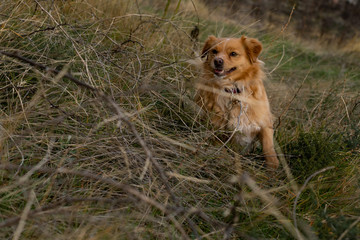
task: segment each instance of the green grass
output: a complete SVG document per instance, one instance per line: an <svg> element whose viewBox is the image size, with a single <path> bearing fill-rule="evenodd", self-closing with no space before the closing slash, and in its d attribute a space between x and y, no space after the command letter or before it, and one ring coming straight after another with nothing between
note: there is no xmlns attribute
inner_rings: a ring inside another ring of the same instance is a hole
<svg viewBox="0 0 360 240"><path fill-rule="evenodd" d="M337 167L341 168L341 161L343 158L342 154L348 150L342 139L342 135L332 135L325 132L323 128L315 129L311 129L305 132L302 128L296 130L297 132L295 136L297 140L288 141L284 140L288 143L283 148L284 153L289 155L289 164L295 177L299 177L303 181L313 173L327 166L336 164Z"/></svg>
<svg viewBox="0 0 360 240"><path fill-rule="evenodd" d="M18 221L0 228L0 238L12 238L20 230L22 239L175 239L200 236L210 239L222 239L231 223L231 239L265 238L270 239L294 239L292 210L297 192L307 178L316 171L329 166L336 167L313 178L300 195L296 209L300 232L307 238L336 239L347 230L346 238L353 239L360 234L359 224L353 225L359 217L359 96L358 92L360 71L354 56L313 50L281 35L236 24L222 16L219 21L200 12L198 16L187 8L189 1L172 1L152 5L144 0L139 6L141 15L135 1L121 0L121 10L118 1L109 1L101 5L96 0L42 2L36 7L36 2L8 1L0 4L2 27L0 38L1 51L14 51L31 60L61 70L66 67L78 79L104 92L117 104L138 132L138 137L103 99L69 80L30 66L18 60L2 56L0 63L0 175L0 225L22 214L31 190L35 192L35 198L23 229L18 228ZM216 138L217 134L208 122L200 120L193 96L198 70L186 62L193 57L193 50L199 50L203 42L209 34L239 37L243 34L259 38L265 47L260 59L265 60L268 79L266 85L275 119L276 132L275 137L292 175L287 174L284 167L272 173L264 168L260 148L244 156L236 151L236 146L223 146ZM147 161L147 156L137 137L143 139L165 175L165 182L154 164ZM44 159L48 160L28 180L18 185L19 178ZM200 17L200 42L195 43L188 36ZM90 174L86 176L54 172L63 168ZM121 184L139 193L142 197L133 195L116 184ZM6 164L23 165L23 170L9 170ZM145 197L168 209L166 211L151 204ZM290 230L277 217L281 215L290 225ZM49 210L42 210L54 203L60 203ZM253 190L252 180L260 190ZM63 25L56 27L55 20Z"/></svg>

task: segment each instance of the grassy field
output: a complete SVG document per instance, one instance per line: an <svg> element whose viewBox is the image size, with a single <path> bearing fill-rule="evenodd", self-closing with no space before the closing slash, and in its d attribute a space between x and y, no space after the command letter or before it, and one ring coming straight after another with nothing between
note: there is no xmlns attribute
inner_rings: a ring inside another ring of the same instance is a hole
<svg viewBox="0 0 360 240"><path fill-rule="evenodd" d="M0 239L357 239L360 235L360 193L359 156L360 80L359 53L340 52L330 48L293 39L283 26L278 26L278 31L254 28L210 10L200 1L179 0L175 1L89 0L55 1L5 0L0 3L0 184ZM259 146L252 153L244 155L220 141L209 123L199 118L199 109L193 101L194 85L199 71L188 62L194 59L203 42L209 34L238 38L243 34L259 38L265 46L261 58L265 63L267 78L266 85L275 119L277 151L281 160L281 166L275 173L265 169ZM190 33L196 25L200 29L198 38Z"/></svg>

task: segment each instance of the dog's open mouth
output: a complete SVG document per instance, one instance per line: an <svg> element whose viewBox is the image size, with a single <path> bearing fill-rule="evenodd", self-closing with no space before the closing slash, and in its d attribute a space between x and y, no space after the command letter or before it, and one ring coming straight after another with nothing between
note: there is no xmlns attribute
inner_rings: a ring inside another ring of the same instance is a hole
<svg viewBox="0 0 360 240"><path fill-rule="evenodd" d="M230 69L226 71L227 70L220 68L222 69L216 68L214 70L214 74L220 77L227 75L236 70L236 67L234 67Z"/></svg>

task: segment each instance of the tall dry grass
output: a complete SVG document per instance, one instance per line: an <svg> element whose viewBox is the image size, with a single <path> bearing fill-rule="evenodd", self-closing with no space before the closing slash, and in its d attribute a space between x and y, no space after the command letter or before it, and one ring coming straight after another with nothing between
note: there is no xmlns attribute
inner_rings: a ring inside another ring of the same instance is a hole
<svg viewBox="0 0 360 240"><path fill-rule="evenodd" d="M304 154L317 155L319 150L310 148L308 142L317 141L320 149L339 138L332 137L343 131L349 134L348 138L338 140L354 143L357 139L350 125L356 123L358 96L340 84L328 86L329 91L319 92L299 84L307 75L303 74L295 87L285 81L271 82L287 72L275 70L267 83L277 121L277 138L283 166L279 171L269 173L263 167L263 160L259 150L244 156L217 138L217 133L207 122L200 119L198 109L192 101L193 85L198 70L188 64L200 44L189 34L195 25L201 28L201 40L211 29L209 20L198 16L188 9L194 4L190 1L166 1L162 4L146 1L27 1L2 1L1 21L0 128L1 179L0 198L0 238L27 239L135 239L151 238L170 239L217 239L271 237L313 239L318 237L320 231L309 226L322 220L316 211L329 200L335 206L350 203L343 209L345 213L333 212L331 218L346 216L345 229L339 228L335 235L353 236L357 218L352 215L359 201L353 194L357 194L358 148L332 148L323 151L339 151L340 155L313 168L303 168ZM281 52L274 56L265 53L272 65L282 67L289 59L280 60ZM341 126L334 134L312 133L310 128L325 125L324 131ZM336 165L338 172L329 169L330 174L309 175L329 165ZM292 152L297 152L300 163L288 164ZM321 199L315 205L311 198ZM312 181L301 187L305 179ZM242 31L234 28L232 34ZM341 195L347 199L336 199ZM282 154L281 149L289 150ZM310 158L311 164L317 161Z"/></svg>

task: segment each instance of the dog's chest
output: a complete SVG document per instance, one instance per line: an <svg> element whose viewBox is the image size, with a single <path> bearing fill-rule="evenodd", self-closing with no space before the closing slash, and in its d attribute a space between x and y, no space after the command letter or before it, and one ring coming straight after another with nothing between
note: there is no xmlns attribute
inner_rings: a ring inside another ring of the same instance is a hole
<svg viewBox="0 0 360 240"><path fill-rule="evenodd" d="M241 101L236 98L236 96L240 96L246 99L252 95L244 88L239 91L238 89L237 91L233 90L231 92L227 91L226 92L232 94L229 96L219 95L218 102L223 110L225 114L224 118L226 119L226 128L230 130L236 130L238 135L237 139L239 139L243 144L247 144L252 142L254 138L260 130L259 124L252 118L251 109L251 105L245 101Z"/></svg>

